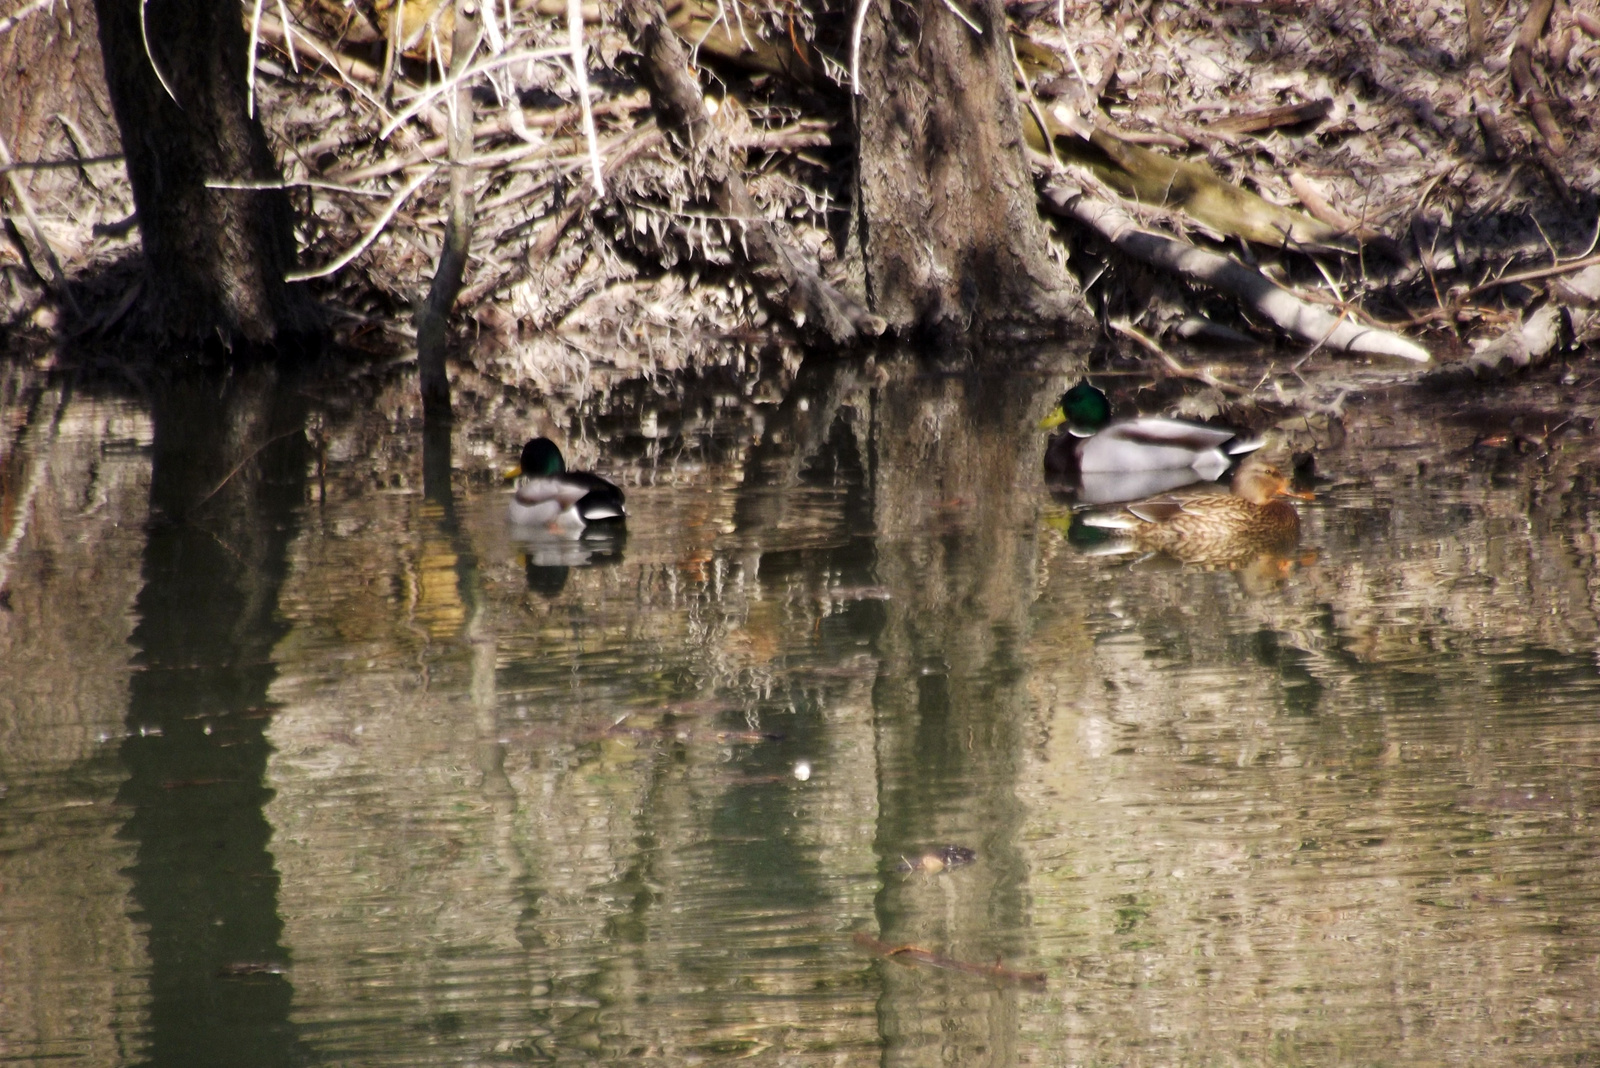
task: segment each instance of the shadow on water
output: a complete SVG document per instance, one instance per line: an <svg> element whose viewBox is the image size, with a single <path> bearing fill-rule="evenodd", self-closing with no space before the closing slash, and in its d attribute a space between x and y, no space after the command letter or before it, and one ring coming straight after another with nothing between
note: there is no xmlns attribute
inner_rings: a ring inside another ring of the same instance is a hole
<svg viewBox="0 0 1600 1068"><path fill-rule="evenodd" d="M274 646L287 630L275 612L307 477L304 400L269 367L244 370L175 374L158 384L150 401L153 424L149 524L132 646L136 649L121 756L129 774L117 800L130 811L120 834L135 843L135 859L128 871L134 908L146 935L149 964L149 1025L146 1062L163 1066L214 1065L223 1050L230 1063L253 1066L303 1064L307 1053L288 1017L292 995L277 903L279 880L269 845L272 831L261 809L271 793L264 782Z"/></svg>

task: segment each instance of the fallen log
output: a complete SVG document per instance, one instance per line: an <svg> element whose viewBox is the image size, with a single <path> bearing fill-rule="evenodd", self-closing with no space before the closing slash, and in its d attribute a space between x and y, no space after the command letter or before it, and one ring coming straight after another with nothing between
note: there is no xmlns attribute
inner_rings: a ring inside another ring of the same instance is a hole
<svg viewBox="0 0 1600 1068"><path fill-rule="evenodd" d="M1342 351L1398 357L1425 363L1432 359L1426 349L1390 331L1352 321L1350 317L1304 301L1255 271L1224 255L1198 248L1173 237L1143 229L1128 213L1110 201L1089 195L1083 189L1058 178L1043 185L1042 198L1047 210L1087 226L1127 255L1226 293L1243 302L1247 308L1295 337Z"/></svg>

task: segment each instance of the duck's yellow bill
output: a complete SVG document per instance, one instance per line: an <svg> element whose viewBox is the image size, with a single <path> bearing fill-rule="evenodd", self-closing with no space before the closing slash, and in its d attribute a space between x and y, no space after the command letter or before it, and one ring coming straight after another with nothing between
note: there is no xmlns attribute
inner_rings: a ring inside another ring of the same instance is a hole
<svg viewBox="0 0 1600 1068"><path fill-rule="evenodd" d="M519 464L506 468L503 473L503 478L507 480L515 479L521 476L522 472Z"/></svg>
<svg viewBox="0 0 1600 1068"><path fill-rule="evenodd" d="M1051 429L1064 423L1067 418L1063 407L1058 404L1049 414L1039 421L1038 426L1039 429Z"/></svg>

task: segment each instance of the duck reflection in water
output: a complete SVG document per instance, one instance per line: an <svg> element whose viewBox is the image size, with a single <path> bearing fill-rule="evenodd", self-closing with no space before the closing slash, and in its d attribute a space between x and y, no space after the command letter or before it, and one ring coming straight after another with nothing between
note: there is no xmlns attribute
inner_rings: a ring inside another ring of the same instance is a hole
<svg viewBox="0 0 1600 1068"><path fill-rule="evenodd" d="M525 575L528 590L553 598L563 591L572 568L607 566L622 563L627 530L620 525L613 524L606 527L593 527L575 539L537 527L530 529L513 527L513 537L524 553Z"/></svg>
<svg viewBox="0 0 1600 1068"><path fill-rule="evenodd" d="M1188 564L1233 568L1258 565L1262 558L1283 560L1298 544L1300 527L1298 512L1286 498L1311 499L1311 494L1294 490L1289 478L1278 467L1258 457L1250 457L1235 474L1230 494L1210 493L1155 498L1135 504L1118 513L1085 513L1073 526L1087 528L1077 540L1081 544L1099 532L1105 540L1089 551L1102 554L1134 552L1162 553Z"/></svg>
<svg viewBox="0 0 1600 1068"><path fill-rule="evenodd" d="M1085 381L1062 394L1058 406L1038 424L1043 430L1065 425L1066 429L1050 438L1044 458L1047 479L1056 487L1070 491L1080 503L1094 505L1136 500L1202 481L1213 481L1223 476L1238 457L1259 448L1262 442L1233 429L1161 417L1143 417L1113 423L1111 403L1104 392Z"/></svg>

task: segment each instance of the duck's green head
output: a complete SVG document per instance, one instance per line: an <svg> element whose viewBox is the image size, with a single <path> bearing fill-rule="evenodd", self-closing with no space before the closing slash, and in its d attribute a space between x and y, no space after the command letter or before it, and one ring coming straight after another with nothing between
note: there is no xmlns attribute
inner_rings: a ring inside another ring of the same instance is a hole
<svg viewBox="0 0 1600 1068"><path fill-rule="evenodd" d="M539 437L528 441L522 449L519 467L522 475L537 477L551 477L563 474L565 470L564 460L558 447L547 438Z"/></svg>
<svg viewBox="0 0 1600 1068"><path fill-rule="evenodd" d="M1040 424L1041 428L1050 429L1065 423L1071 432L1079 436L1086 436L1097 432L1110 424L1113 410L1105 393L1087 382L1080 382L1063 394L1057 407Z"/></svg>

